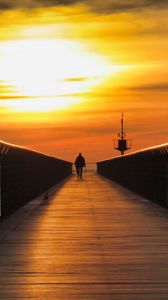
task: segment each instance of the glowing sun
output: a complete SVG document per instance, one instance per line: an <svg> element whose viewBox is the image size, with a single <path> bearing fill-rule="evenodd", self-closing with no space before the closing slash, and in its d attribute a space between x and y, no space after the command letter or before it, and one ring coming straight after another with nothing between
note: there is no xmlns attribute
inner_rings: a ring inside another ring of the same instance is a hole
<svg viewBox="0 0 168 300"><path fill-rule="evenodd" d="M96 55L92 54L79 43L73 41L63 40L27 40L23 41L17 41L9 42L4 44L4 58L3 62L4 66L4 76L6 80L14 85L18 93L25 96L53 96L77 94L86 91L100 77L104 74L104 63L103 59Z"/></svg>

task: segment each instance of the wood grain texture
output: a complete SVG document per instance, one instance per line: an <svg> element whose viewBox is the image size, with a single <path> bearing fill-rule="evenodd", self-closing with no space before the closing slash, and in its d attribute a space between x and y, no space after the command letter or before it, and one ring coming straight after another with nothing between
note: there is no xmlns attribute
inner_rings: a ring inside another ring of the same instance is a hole
<svg viewBox="0 0 168 300"><path fill-rule="evenodd" d="M33 299L42 300L46 299L71 300L81 299L98 300L137 300L141 299L155 300L168 299L168 211L125 189L114 183L95 174L86 174L83 181L78 181L74 175L61 187L53 191L51 197L45 202L40 198L33 201L0 224L0 299L6 300L17 299Z"/></svg>

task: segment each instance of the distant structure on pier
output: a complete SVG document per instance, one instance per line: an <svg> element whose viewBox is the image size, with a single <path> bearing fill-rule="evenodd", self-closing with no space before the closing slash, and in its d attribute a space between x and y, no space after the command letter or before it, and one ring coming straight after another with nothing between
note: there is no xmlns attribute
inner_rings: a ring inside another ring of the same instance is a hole
<svg viewBox="0 0 168 300"><path fill-rule="evenodd" d="M124 115L122 112L121 121L121 130L119 134L118 135L119 138L115 140L114 141L114 149L115 149L121 152L121 155L124 155L124 152L132 148L131 147L132 140L128 139L126 139L126 134L124 130Z"/></svg>

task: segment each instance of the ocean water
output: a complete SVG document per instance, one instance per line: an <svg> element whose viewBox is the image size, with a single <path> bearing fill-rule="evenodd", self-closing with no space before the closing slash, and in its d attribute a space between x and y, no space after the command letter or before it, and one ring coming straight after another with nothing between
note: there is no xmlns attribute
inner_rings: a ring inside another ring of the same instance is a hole
<svg viewBox="0 0 168 300"><path fill-rule="evenodd" d="M96 163L86 163L86 168L84 168L84 173L96 173L97 171L97 167ZM73 164L73 174L76 174L75 166Z"/></svg>

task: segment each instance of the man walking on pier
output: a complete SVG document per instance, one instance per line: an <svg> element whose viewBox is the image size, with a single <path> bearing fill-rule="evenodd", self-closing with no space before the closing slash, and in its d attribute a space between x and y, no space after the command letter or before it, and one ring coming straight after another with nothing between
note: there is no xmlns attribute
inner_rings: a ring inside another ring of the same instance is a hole
<svg viewBox="0 0 168 300"><path fill-rule="evenodd" d="M82 178L83 170L83 167L85 167L85 159L82 155L80 152L75 161L75 163L76 170L78 177L79 178L83 179Z"/></svg>

